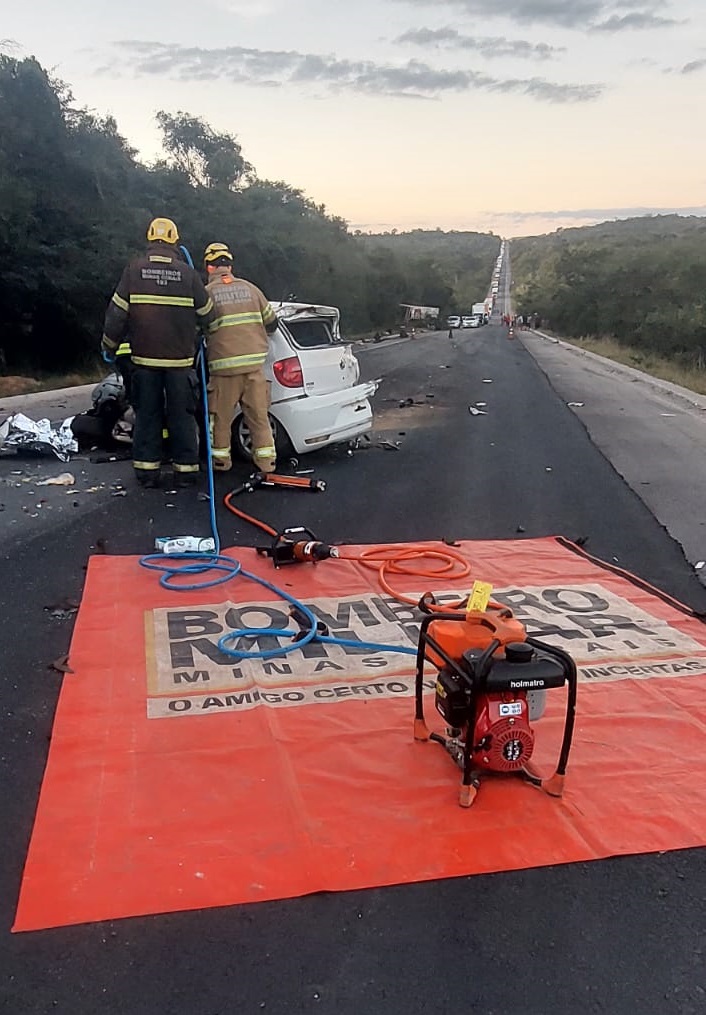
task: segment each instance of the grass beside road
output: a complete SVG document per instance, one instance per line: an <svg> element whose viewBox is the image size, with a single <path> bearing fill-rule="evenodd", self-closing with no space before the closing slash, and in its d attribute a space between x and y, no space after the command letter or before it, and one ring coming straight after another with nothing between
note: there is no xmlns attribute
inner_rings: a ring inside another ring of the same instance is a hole
<svg viewBox="0 0 706 1015"><path fill-rule="evenodd" d="M625 346L610 338L583 337L576 339L569 339L555 335L563 341L606 358L642 371L650 375L683 387L700 394L706 394L706 370L681 365L674 361L646 351L637 347Z"/></svg>
<svg viewBox="0 0 706 1015"><path fill-rule="evenodd" d="M0 375L0 398L6 398L14 396L54 390L83 385L97 382L105 376L109 368L97 366L55 374L46 374L38 373L34 376L14 375Z"/></svg>

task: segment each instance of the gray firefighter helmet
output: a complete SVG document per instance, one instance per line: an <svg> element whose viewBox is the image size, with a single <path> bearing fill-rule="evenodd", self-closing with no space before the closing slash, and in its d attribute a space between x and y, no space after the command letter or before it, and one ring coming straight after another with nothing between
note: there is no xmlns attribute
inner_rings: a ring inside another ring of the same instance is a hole
<svg viewBox="0 0 706 1015"><path fill-rule="evenodd" d="M127 406L125 389L121 377L116 373L112 373L102 380L94 389L91 396L94 409L100 412L101 408L110 402L114 402L124 410Z"/></svg>

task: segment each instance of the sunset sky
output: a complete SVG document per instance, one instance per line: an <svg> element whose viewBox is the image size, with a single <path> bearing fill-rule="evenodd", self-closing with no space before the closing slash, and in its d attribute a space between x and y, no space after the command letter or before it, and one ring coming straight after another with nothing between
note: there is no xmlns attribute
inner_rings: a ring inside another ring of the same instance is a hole
<svg viewBox="0 0 706 1015"><path fill-rule="evenodd" d="M103 6L87 0L37 1L3 11L3 51L14 56L33 56L71 87L77 102L116 117L120 129L146 162L160 154L160 137L154 119L157 110L184 110L238 136L245 155L263 178L285 180L357 228L368 230L427 228L492 230L508 237L650 212L706 213L706 3L702 0L420 0L214 0L147 3L130 0Z"/></svg>

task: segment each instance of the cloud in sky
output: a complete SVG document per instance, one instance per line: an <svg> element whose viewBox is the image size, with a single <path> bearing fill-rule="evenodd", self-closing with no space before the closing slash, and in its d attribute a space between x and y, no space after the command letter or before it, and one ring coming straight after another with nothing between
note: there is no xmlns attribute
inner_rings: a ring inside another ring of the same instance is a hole
<svg viewBox="0 0 706 1015"><path fill-rule="evenodd" d="M561 28L610 31L671 26L679 23L669 18L663 18L653 13L665 6L667 0L505 0L499 5L496 0L395 0L417 6L438 7L443 4L468 15L485 18L501 17L525 24L546 24Z"/></svg>
<svg viewBox="0 0 706 1015"><path fill-rule="evenodd" d="M673 27L683 23L675 19L662 17L649 11L633 11L623 15L614 14L605 20L592 26L590 30L594 32L618 32L626 30L640 30Z"/></svg>
<svg viewBox="0 0 706 1015"><path fill-rule="evenodd" d="M670 215L706 217L706 205L683 207L645 207L587 208L534 211L482 211L475 213L472 217L456 216L452 222L445 223L445 227L460 230L490 230L506 237L516 237L551 233L557 230L596 225L604 222L634 218ZM351 228L367 232L382 232L395 228L405 230L417 228L432 229L439 227L439 220L414 218L403 222L399 221L353 222Z"/></svg>
<svg viewBox="0 0 706 1015"><path fill-rule="evenodd" d="M686 207L652 207L634 206L611 208L588 208L534 211L530 212L515 211L501 212L485 212L499 219L507 218L540 219L569 219L574 218L578 220L591 219L604 221L637 217L667 215L694 216L706 217L706 204Z"/></svg>
<svg viewBox="0 0 706 1015"><path fill-rule="evenodd" d="M420 28L407 31L394 40L397 43L407 43L424 47L456 49L475 52L486 58L507 57L545 61L560 53L565 52L565 47L552 46L544 42L532 43L525 40L502 37L475 36L461 33L455 29L448 27L437 29Z"/></svg>
<svg viewBox="0 0 706 1015"><path fill-rule="evenodd" d="M556 83L540 78L497 78L477 71L437 69L422 61L414 60L398 65L362 60L351 60L294 51L265 50L235 46L211 49L158 42L124 41L115 44L121 52L119 64L103 69L115 73L128 68L139 74L173 77L183 81L201 81L218 80L259 85L277 86L286 84L325 85L335 90L347 90L376 95L429 99L448 93L479 91L523 94L549 103L574 103L594 100L602 94L604 86L600 84L570 84Z"/></svg>
<svg viewBox="0 0 706 1015"><path fill-rule="evenodd" d="M241 17L248 18L257 18L272 15L276 8L276 3L272 0L210 0L214 5L228 13Z"/></svg>
<svg viewBox="0 0 706 1015"><path fill-rule="evenodd" d="M679 71L682 74L691 74L706 69L706 59L696 59L685 64Z"/></svg>

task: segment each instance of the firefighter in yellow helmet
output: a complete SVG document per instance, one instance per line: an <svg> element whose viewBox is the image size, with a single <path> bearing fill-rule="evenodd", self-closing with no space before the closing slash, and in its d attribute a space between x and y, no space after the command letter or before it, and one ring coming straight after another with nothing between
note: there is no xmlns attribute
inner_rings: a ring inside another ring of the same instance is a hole
<svg viewBox="0 0 706 1015"><path fill-rule="evenodd" d="M252 459L259 472L275 472L276 456L273 436L268 417L269 398L264 366L268 351L268 337L277 327L276 316L265 295L253 284L232 274L233 257L227 245L213 242L205 249L204 260L208 280L206 288L214 306L208 341L209 407L211 418L212 457L214 469L227 470L231 468L231 428L239 403L252 438Z"/></svg>
<svg viewBox="0 0 706 1015"><path fill-rule="evenodd" d="M135 413L133 440L133 463L137 480L142 486L153 487L159 485L162 456L163 429L165 416L169 432L169 447L177 486L194 484L198 477L198 438L195 416L198 385L193 367L197 345L197 327L206 328L211 317L213 304L198 273L180 257L177 248L179 237L176 225L170 219L159 218L152 220L147 233L147 252L130 262L124 271L106 311L102 347L105 354L115 356L128 341L132 360L131 399Z"/></svg>

